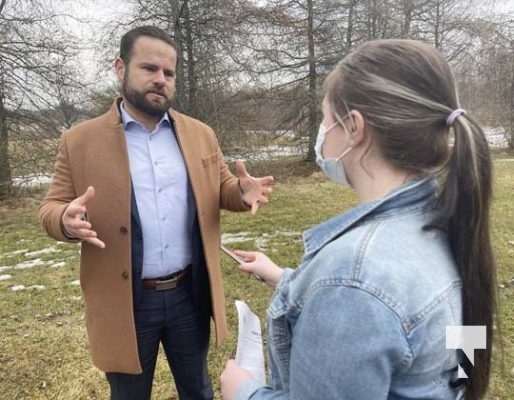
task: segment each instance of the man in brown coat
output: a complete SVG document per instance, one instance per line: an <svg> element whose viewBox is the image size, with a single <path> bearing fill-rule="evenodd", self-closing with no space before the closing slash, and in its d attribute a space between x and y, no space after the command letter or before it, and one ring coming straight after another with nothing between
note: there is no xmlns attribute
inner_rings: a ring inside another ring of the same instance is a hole
<svg viewBox="0 0 514 400"><path fill-rule="evenodd" d="M150 399L153 376L159 345L163 345L181 400L213 399L213 393L207 370L207 358L211 315L214 321L218 345L226 337L227 331L219 251L220 237L220 208L236 211L252 210L254 215L260 204L267 203L273 181L272 177L254 178L248 175L242 162L235 163L239 179L232 174L223 160L216 136L209 126L170 109L175 89L176 47L172 38L158 28L147 26L133 29L123 36L114 69L122 84L123 97L116 99L107 113L76 126L62 135L52 184L40 208L39 216L46 233L60 241L81 241L80 279L85 301L86 322L92 358L95 365L106 373L113 400Z"/></svg>

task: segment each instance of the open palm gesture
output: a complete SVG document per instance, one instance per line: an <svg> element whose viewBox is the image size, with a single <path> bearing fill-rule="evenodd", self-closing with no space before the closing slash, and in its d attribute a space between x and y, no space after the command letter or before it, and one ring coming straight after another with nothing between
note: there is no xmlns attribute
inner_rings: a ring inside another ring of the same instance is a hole
<svg viewBox="0 0 514 400"><path fill-rule="evenodd" d="M272 176L268 176L260 178L256 178L249 175L242 160L237 160L235 163L236 172L239 178L244 202L251 207L251 214L255 216L260 205L269 203L269 198L274 180Z"/></svg>

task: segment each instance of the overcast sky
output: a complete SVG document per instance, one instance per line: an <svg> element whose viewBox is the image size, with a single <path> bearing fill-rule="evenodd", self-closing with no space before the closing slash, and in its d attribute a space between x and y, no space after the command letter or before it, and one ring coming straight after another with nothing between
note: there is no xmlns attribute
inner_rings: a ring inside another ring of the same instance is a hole
<svg viewBox="0 0 514 400"><path fill-rule="evenodd" d="M121 20L126 15L129 10L129 5L123 1L101 0L61 0L62 2L59 7L63 10L63 12L76 18L76 19L63 17L62 22L65 29L73 33L80 39L85 50L81 52L78 62L80 63L88 81L94 80L97 84L101 86L107 83L117 81L112 70L108 73L103 73L99 78L97 75L103 55L102 52L104 49L99 46L99 39L107 32L106 25L110 22ZM114 60L117 49L112 48L112 56Z"/></svg>
<svg viewBox="0 0 514 400"><path fill-rule="evenodd" d="M66 19L67 29L73 32L82 39L85 45L90 48L83 52L80 58L80 62L84 65L88 78L95 79L94 73L98 70L98 64L102 56L99 52L97 40L105 30L105 26L110 22L121 20L126 15L130 7L126 1L98 0L61 0L64 11L84 21L84 23L80 23L71 19ZM496 0L493 9L486 7L487 1L477 1L478 6L476 12L482 15L485 13L503 14L514 18L514 0ZM103 74L101 80L115 81L114 73ZM113 58L117 49L113 49Z"/></svg>

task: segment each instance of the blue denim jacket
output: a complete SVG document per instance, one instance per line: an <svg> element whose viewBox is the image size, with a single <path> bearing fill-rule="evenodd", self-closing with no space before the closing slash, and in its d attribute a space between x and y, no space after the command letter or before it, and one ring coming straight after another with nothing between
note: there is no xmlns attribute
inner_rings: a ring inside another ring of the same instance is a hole
<svg viewBox="0 0 514 400"><path fill-rule="evenodd" d="M269 366L269 387L252 380L247 381L238 388L236 399L352 400L409 399L455 399L460 397L459 390L450 387L450 381L456 379L458 352L446 349L446 325L462 325L461 283L444 231L422 229L434 217L430 207L435 197L437 186L433 177L423 177L407 183L383 199L360 205L307 231L304 236L305 253L301 265L294 270L286 268L268 308L267 331Z"/></svg>

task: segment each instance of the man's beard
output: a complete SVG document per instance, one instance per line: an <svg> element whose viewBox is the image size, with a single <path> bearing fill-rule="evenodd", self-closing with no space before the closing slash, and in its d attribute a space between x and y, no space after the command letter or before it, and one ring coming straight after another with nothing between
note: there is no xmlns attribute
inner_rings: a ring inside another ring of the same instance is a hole
<svg viewBox="0 0 514 400"><path fill-rule="evenodd" d="M122 92L124 99L130 103L138 110L148 115L155 116L162 116L170 108L173 98L167 98L166 101L158 103L156 102L152 102L146 99L146 94L153 92L158 93L165 96L164 92L158 89L150 90L144 92L136 90L129 85L127 77L123 81L122 88Z"/></svg>

